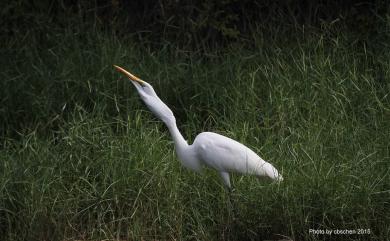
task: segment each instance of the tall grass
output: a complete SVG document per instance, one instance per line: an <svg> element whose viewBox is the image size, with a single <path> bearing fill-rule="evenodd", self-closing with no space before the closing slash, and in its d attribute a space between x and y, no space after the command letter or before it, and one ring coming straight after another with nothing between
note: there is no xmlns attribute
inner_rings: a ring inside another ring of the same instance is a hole
<svg viewBox="0 0 390 241"><path fill-rule="evenodd" d="M390 189L389 157L390 129L390 47L382 41L357 39L349 33L313 30L271 40L266 36L255 36L251 47L235 46L206 54L183 51L167 43L157 50L146 47L127 38L95 30L55 29L45 34L40 30L31 30L2 39L3 50L0 60L1 127L0 172L0 240L96 240L107 239L124 240L254 240L290 238L294 240L325 240L330 236L309 234L309 229L370 229L371 233L364 235L332 235L331 240L385 240L389 237ZM191 142L200 131L218 132L244 143L275 165L283 174L285 181L279 185L260 181L253 177L233 175L234 192L229 196L217 174L208 169L201 175L183 169L174 154L172 141L164 126L142 104L132 85L112 69L113 64L124 66L153 85L160 96L174 111L183 134Z"/></svg>

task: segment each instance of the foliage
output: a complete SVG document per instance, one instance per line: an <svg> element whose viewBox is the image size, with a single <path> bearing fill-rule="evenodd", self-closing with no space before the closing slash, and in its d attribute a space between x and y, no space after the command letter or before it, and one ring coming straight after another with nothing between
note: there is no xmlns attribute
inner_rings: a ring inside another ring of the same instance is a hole
<svg viewBox="0 0 390 241"><path fill-rule="evenodd" d="M231 9L190 29L180 18L158 23L168 25L176 21L186 30L200 36L228 36L234 40L219 48L200 46L181 48L178 43L194 41L195 37L171 42L168 30L159 44L141 41L145 36L128 34L120 29L132 23L119 21L123 16L122 10L108 11L132 3L109 1L109 7L89 2L44 1L31 3L20 0L1 8L2 19L0 70L0 240L245 240L280 239L286 236L296 240L322 240L328 237L310 235L307 229L348 229L369 228L372 234L360 236L331 236L332 240L385 240L389 238L390 132L390 70L389 19L387 15L379 15L372 21L378 23L370 34L362 31L369 26L354 31L346 21L324 21L317 25L293 28L289 25L253 25L245 32L240 18L226 16L239 14ZM233 176L234 193L229 196L216 173L207 170L201 175L192 173L182 168L176 159L168 131L144 107L131 84L113 70L112 64L124 66L153 85L160 96L173 110L183 134L191 142L200 131L215 131L243 142L282 171L285 181L277 185L250 177ZM212 2L202 4L199 16L202 11L211 12L220 4L229 9L236 1ZM176 2L166 1L163 8L168 12L176 6ZM153 29L157 26L147 26L152 21L145 18L141 29ZM218 37L210 37L210 42L219 43ZM236 35L231 29L241 31ZM186 36L178 30L178 36Z"/></svg>
<svg viewBox="0 0 390 241"><path fill-rule="evenodd" d="M259 28L266 32L271 26L276 29L317 27L337 23L353 32L372 34L380 34L380 18L385 17L389 10L388 1L381 0L371 1L300 1L270 0L261 1L247 0L240 1L236 0L201 0L197 1L189 0L147 0L141 1L109 0L90 1L58 0L46 0L34 2L23 0L18 0L5 4L1 11L2 18L1 23L4 33L11 34L15 31L22 31L30 28L43 27L49 22L58 24L62 27L72 25L85 25L89 28L103 28L112 30L126 35L133 34L143 43L150 45L155 45L162 42L173 42L181 48L193 50L205 50L234 42L239 42L250 39L250 35Z"/></svg>

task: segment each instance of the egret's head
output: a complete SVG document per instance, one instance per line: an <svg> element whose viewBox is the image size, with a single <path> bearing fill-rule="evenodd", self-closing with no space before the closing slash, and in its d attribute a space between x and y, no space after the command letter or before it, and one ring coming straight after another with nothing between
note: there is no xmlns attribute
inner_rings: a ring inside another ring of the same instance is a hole
<svg viewBox="0 0 390 241"><path fill-rule="evenodd" d="M114 65L115 68L129 78L131 82L136 88L141 98L150 110L160 119L166 123L168 122L175 121L175 118L172 112L166 105L157 95L154 90L152 86L148 83L135 76L121 67Z"/></svg>

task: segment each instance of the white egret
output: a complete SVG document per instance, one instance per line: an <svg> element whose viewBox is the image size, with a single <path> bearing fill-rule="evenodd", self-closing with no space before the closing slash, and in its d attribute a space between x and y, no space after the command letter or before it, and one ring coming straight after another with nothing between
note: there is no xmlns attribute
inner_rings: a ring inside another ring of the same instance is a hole
<svg viewBox="0 0 390 241"><path fill-rule="evenodd" d="M278 172L272 165L261 158L253 151L244 145L230 138L211 132L204 132L197 135L192 145L188 144L178 129L176 124L176 120L172 112L168 107L157 95L151 85L118 66L114 65L115 68L129 78L137 90L141 98L149 109L161 120L165 123L173 139L176 153L183 166L196 172L200 172L203 166L207 166L218 171L223 180L225 185L230 189L231 188L229 172L237 172L243 174L252 174L261 177L265 176L278 181L284 180Z"/></svg>

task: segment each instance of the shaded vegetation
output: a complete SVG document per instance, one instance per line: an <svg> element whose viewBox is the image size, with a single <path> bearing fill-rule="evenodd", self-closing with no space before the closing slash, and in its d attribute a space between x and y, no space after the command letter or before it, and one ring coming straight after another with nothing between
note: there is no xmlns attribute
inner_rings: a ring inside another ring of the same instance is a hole
<svg viewBox="0 0 390 241"><path fill-rule="evenodd" d="M244 23L236 22L240 33L231 35L211 25L188 36L186 32L178 31L177 43L173 41L168 27L149 36L138 31L156 29L172 23L127 14L133 3L111 1L91 6L81 3L45 1L31 5L23 1L15 1L2 8L2 21L0 69L0 161L0 240L123 240L249 240L280 239L286 236L296 240L324 240L330 237L309 234L308 229L370 229L371 235L331 236L332 240L385 240L389 238L390 188L389 157L390 137L390 26L389 15L377 4L365 10L378 15L357 15L369 19L367 26L355 26L339 16L349 12L347 5L340 7L342 12L321 21L317 12L307 20L286 13L285 25L278 25L276 13L284 13L284 5L268 14L274 18L265 24L242 27ZM198 175L183 169L173 153L173 145L164 125L157 121L141 102L132 85L113 70L112 64L123 66L152 84L160 96L174 111L183 134L191 142L200 131L214 131L243 142L282 171L285 181L279 185L259 181L253 177L232 176L236 190L230 200L217 174L211 171ZM180 3L189 6L191 2L164 1L163 11L174 14L188 14L171 10ZM140 30L131 25L131 17L146 21ZM239 4L234 1L212 2L206 4ZM174 15L173 23L183 22ZM187 29L185 21L178 29ZM152 1L145 1L156 11Z"/></svg>

